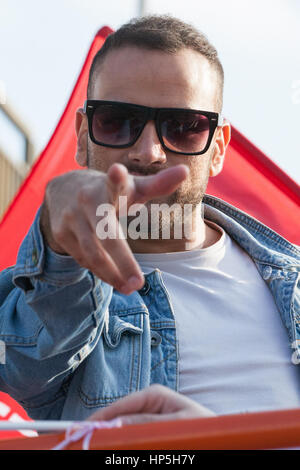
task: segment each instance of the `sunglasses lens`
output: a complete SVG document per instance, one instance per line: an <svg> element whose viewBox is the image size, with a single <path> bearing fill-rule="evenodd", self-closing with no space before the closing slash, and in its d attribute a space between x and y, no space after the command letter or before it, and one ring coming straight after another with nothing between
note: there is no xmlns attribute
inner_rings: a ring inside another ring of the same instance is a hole
<svg viewBox="0 0 300 470"><path fill-rule="evenodd" d="M92 122L92 129L93 135L96 141L103 144L120 146L129 144L135 140L143 125L143 113L134 108L124 106L112 105L101 105L95 109Z"/></svg>
<svg viewBox="0 0 300 470"><path fill-rule="evenodd" d="M180 112L173 113L167 112L169 113L163 113L160 118L160 127L163 141L166 147L170 150L185 153L193 153L200 152L205 149L209 137L210 129L209 121L208 117L200 113Z"/></svg>

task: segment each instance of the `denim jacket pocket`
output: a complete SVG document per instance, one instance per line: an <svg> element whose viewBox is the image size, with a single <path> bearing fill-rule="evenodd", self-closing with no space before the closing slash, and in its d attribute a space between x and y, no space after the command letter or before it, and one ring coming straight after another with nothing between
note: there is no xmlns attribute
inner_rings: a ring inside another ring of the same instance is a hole
<svg viewBox="0 0 300 470"><path fill-rule="evenodd" d="M121 398L139 389L140 382L142 351L143 328L145 312L137 312L125 315L121 318L116 314L110 316L108 325L105 325L103 333L96 347L92 353L93 360L86 361L80 380L79 391L80 398L85 407L94 408L104 407Z"/></svg>
<svg viewBox="0 0 300 470"><path fill-rule="evenodd" d="M109 348L115 348L119 345L121 338L123 334L140 334L143 332L142 328L126 321L119 317L115 315L110 318L110 321L108 327L104 329L104 337L106 344ZM135 319L136 322L136 318Z"/></svg>

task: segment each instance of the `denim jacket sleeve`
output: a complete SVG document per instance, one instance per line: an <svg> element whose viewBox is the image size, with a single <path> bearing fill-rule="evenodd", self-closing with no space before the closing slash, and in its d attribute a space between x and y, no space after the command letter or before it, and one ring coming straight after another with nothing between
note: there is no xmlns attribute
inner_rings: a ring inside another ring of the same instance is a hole
<svg viewBox="0 0 300 470"><path fill-rule="evenodd" d="M55 401L78 366L94 348L102 332L112 292L112 288L95 277L92 273L78 265L72 257L58 255L44 245L39 226L39 211L19 251L16 265L5 270L0 275L0 344L5 347L5 361L0 362L0 389L11 396L25 406L40 406Z"/></svg>

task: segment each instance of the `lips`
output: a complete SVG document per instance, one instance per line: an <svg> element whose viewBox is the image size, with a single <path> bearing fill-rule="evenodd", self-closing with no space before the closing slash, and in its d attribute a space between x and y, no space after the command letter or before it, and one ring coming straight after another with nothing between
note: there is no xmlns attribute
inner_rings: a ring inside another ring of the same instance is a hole
<svg viewBox="0 0 300 470"><path fill-rule="evenodd" d="M146 173L131 172L129 172L130 175L137 176L148 176L144 174Z"/></svg>
<svg viewBox="0 0 300 470"><path fill-rule="evenodd" d="M147 176L154 175L161 171L162 171L163 168L159 169L147 169L139 171L137 169L133 170L130 170L130 168L127 168L129 174L135 176Z"/></svg>

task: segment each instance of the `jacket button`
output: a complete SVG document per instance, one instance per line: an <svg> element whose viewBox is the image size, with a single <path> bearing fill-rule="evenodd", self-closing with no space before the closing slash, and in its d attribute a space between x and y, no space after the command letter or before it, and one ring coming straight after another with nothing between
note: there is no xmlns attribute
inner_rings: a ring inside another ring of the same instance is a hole
<svg viewBox="0 0 300 470"><path fill-rule="evenodd" d="M139 291L140 295L144 296L147 295L150 289L150 284L146 281L144 285Z"/></svg>
<svg viewBox="0 0 300 470"><path fill-rule="evenodd" d="M157 346L161 343L162 339L160 335L155 331L151 331L151 346Z"/></svg>
<svg viewBox="0 0 300 470"><path fill-rule="evenodd" d="M271 266L266 266L263 271L263 274L262 275L264 280L268 280L271 276L272 274L272 270Z"/></svg>

